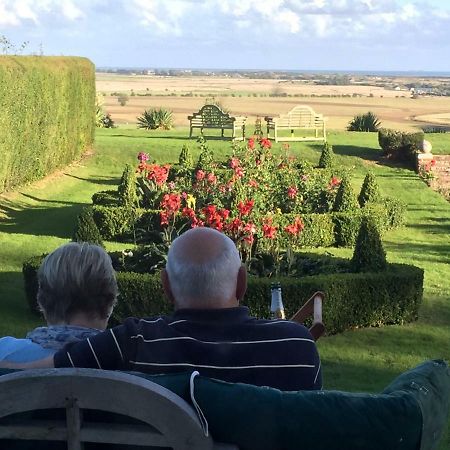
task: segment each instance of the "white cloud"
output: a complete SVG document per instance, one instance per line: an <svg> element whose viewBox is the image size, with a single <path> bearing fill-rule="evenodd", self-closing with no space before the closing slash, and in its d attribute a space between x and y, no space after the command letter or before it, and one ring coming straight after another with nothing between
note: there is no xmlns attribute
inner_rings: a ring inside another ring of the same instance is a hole
<svg viewBox="0 0 450 450"><path fill-rule="evenodd" d="M84 15L83 11L76 6L71 0L67 0L60 2L61 10L64 17L72 21L83 17Z"/></svg>

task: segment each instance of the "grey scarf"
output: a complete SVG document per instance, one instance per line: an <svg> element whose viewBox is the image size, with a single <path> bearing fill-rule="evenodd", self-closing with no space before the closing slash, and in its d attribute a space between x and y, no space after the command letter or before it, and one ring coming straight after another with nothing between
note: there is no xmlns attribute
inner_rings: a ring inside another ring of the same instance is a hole
<svg viewBox="0 0 450 450"><path fill-rule="evenodd" d="M65 325L54 325L56 326L40 327L36 328L28 333L26 337L42 347L47 349L51 349L56 351L63 348L66 344L86 339L99 333L102 330L77 326Z"/></svg>

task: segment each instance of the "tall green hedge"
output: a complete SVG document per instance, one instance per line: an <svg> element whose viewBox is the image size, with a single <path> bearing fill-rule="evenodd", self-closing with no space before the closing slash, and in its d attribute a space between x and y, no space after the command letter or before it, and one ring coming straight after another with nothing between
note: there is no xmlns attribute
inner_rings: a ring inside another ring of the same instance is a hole
<svg viewBox="0 0 450 450"><path fill-rule="evenodd" d="M95 126L95 73L94 66L87 58L71 57L12 56L0 56L0 146L1 150L0 167L0 192L4 191L40 178L80 157L85 149L93 143Z"/></svg>
<svg viewBox="0 0 450 450"><path fill-rule="evenodd" d="M328 333L332 334L358 327L379 326L389 324L400 324L416 320L423 295L423 270L414 266L397 264L389 264L386 271L375 273L340 273L328 275L307 276L302 278L280 278L282 289L282 295L287 317L291 317L308 298L317 290L324 291L326 295L323 311L323 318ZM171 313L171 306L163 293L159 275L131 273L118 273L117 277L120 295L117 305L113 313L111 324L121 323L128 316L145 317ZM249 307L252 315L267 319L270 315L270 286L273 279L249 277L248 288L243 304ZM34 257L24 263L23 270L27 299L32 309L36 310L36 298L37 290L36 273L43 257Z"/></svg>

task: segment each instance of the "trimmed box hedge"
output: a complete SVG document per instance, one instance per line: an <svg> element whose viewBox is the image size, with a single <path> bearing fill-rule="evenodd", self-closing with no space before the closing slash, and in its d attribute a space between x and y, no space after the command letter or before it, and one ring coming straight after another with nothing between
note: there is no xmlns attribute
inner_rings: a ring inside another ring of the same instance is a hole
<svg viewBox="0 0 450 450"><path fill-rule="evenodd" d="M34 181L75 160L93 143L95 127L95 67L87 58L71 57L13 56L0 56L0 96L2 103L0 110L0 144L2 155L0 166L0 192Z"/></svg>
<svg viewBox="0 0 450 450"><path fill-rule="evenodd" d="M293 246L293 251L306 247L322 247L341 246L350 247L354 245L363 216L367 215L373 218L381 232L400 226L403 222L405 205L396 199L387 198L378 203L369 203L364 207L353 212L331 213L316 214L312 213L300 215L305 225L304 229L300 236L298 244ZM130 235L139 228L158 232L162 230L160 226L160 211L140 208L131 208L120 206L111 206L115 198L110 191L103 191L95 194L94 199L102 203L93 205L93 216L103 239L115 239ZM279 220L281 226L285 226L293 221L297 214L284 214ZM264 251L264 244L262 240L260 249ZM287 243L280 242L281 246L287 247ZM180 225L187 219L181 218Z"/></svg>
<svg viewBox="0 0 450 450"><path fill-rule="evenodd" d="M320 290L326 292L326 297L323 310L323 319L329 334L338 333L348 329L410 322L417 319L423 293L423 270L414 266L397 264L389 264L387 271L376 273L345 273L311 276L299 278L278 278L282 286L282 294L287 317L291 317L306 300L316 291ZM171 313L171 306L164 296L159 275L118 272L117 277L120 293L117 305L113 313L111 324L121 323L128 316L145 317ZM270 313L270 285L273 279L249 277L248 288L243 304L248 306L252 315L262 318L268 318ZM37 288L36 273L43 257L32 258L24 263L23 270L27 299L32 310L36 310L36 300Z"/></svg>

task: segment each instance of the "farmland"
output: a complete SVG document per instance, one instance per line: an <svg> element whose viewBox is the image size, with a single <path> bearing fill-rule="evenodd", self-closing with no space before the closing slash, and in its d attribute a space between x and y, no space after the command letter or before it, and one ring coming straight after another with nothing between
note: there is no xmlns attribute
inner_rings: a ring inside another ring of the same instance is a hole
<svg viewBox="0 0 450 450"><path fill-rule="evenodd" d="M212 96L234 115L247 115L250 128L257 116L275 115L287 112L297 104L306 104L327 117L327 129L344 130L349 121L354 115L372 111L377 115L385 127L406 130L429 126L450 126L450 97L424 96L412 97L409 91L389 88L373 85L356 84L339 86L333 85L316 85L299 80L259 79L216 77L174 77L130 75L120 75L97 73L97 91L103 95L104 108L117 124L135 124L137 116L147 109L153 107L163 107L173 111L175 126L188 126L187 116L202 106L207 98ZM130 98L124 107L117 102L117 93L127 94ZM405 79L398 79L398 84L405 84Z"/></svg>

